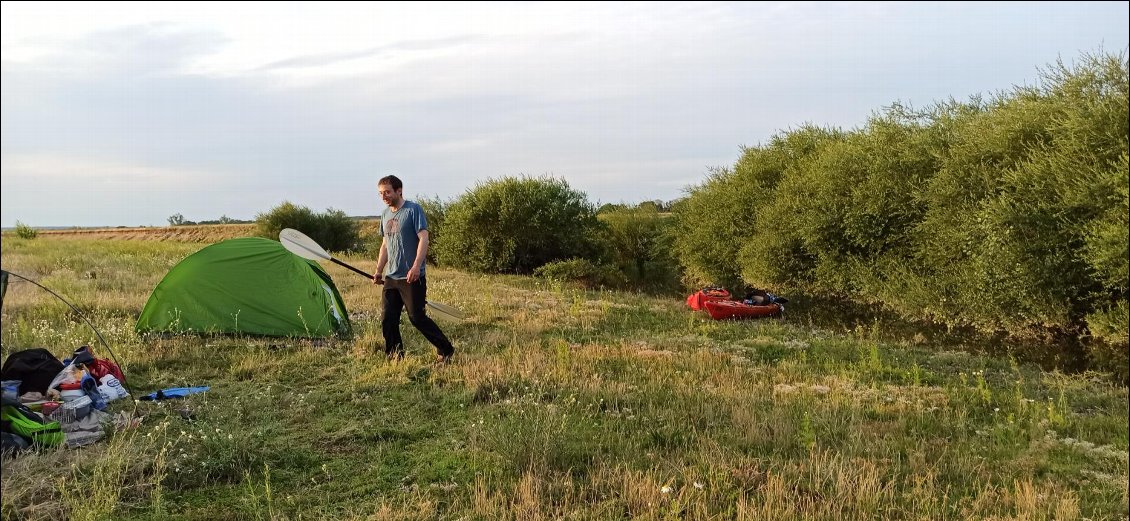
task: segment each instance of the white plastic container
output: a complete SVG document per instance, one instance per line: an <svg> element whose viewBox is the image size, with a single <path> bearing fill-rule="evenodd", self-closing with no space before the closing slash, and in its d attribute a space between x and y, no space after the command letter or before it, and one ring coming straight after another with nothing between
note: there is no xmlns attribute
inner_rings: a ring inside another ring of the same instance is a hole
<svg viewBox="0 0 1130 521"><path fill-rule="evenodd" d="M64 390L60 392L61 399L65 402L70 402L81 398L85 398L89 401L89 397L87 397L85 392L81 389L74 389L72 390Z"/></svg>

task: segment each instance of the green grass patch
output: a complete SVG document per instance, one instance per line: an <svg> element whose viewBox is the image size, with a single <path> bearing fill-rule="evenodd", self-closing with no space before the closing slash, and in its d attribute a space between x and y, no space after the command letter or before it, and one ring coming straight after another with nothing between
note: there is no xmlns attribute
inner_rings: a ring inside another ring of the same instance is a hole
<svg viewBox="0 0 1130 521"><path fill-rule="evenodd" d="M33 240L4 237L4 268L41 280L76 304L112 345L137 394L174 386L210 385L210 392L180 401L136 404L143 424L85 449L20 456L3 465L3 519L213 519L822 518L981 518L1122 519L1127 509L1128 390L1103 373L1061 374L1011 360L887 341L867 331L845 334L783 320L716 322L686 309L680 299L603 291L584 291L517 276L478 276L442 269L430 269L431 298L464 309L468 320L439 322L457 346L456 364L434 368L432 347L404 321L407 359L393 363L384 361L379 323L379 292L370 284L329 265L357 328L351 339L312 340L230 336L137 337L132 326L151 290L170 267L200 245L175 243L56 239L43 235ZM43 345L61 356L98 339L70 309L29 284L12 283L3 305L3 353ZM371 270L372 259L349 259L349 263ZM93 500L78 501L77 482Z"/></svg>

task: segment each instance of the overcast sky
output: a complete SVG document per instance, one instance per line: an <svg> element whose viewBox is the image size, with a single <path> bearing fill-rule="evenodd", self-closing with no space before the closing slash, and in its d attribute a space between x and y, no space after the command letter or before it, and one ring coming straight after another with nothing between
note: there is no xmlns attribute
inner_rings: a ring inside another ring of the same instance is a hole
<svg viewBox="0 0 1130 521"><path fill-rule="evenodd" d="M484 179L523 175L562 177L596 203L679 198L686 186L702 182L711 167L733 165L743 146L756 146L781 131L807 122L850 129L861 125L872 112L897 101L922 107L947 98L993 93L1038 81L1038 69L1061 59L1069 63L1088 52L1124 53L1128 46L1128 2L998 3L438 3L316 3L2 2L2 17L2 226L11 227L18 221L34 226L164 225L175 212L190 220L250 218L286 200L321 211L334 207L352 215L373 215L381 210L375 180L390 173L403 178L406 194L454 198Z"/></svg>

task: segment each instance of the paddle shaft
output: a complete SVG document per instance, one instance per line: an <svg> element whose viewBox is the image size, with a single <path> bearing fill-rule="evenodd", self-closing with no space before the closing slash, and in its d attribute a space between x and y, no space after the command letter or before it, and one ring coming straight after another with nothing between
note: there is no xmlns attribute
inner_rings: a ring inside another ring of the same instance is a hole
<svg viewBox="0 0 1130 521"><path fill-rule="evenodd" d="M460 320L463 318L457 310L451 309L443 309L447 306L437 305L439 303L426 302L426 305L439 312ZM371 280L373 277L372 275L330 256L331 261ZM379 283L383 284L383 280Z"/></svg>
<svg viewBox="0 0 1130 521"><path fill-rule="evenodd" d="M372 279L373 275L365 272L361 270L339 260L331 257L330 260L335 263L339 265L349 269L367 278Z"/></svg>
<svg viewBox="0 0 1130 521"><path fill-rule="evenodd" d="M288 228L281 231L279 240L288 251L308 260L329 260L371 280L375 279L373 275L352 266L333 257L314 241L298 230ZM443 314L459 320L464 318L462 312L454 308L438 303L426 302L426 305ZM379 284L383 284L383 279L375 281Z"/></svg>

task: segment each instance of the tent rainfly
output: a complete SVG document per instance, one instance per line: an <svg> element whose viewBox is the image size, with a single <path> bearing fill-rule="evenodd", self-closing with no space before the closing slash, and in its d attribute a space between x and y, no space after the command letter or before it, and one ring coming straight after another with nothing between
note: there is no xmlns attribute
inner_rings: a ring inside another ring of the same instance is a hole
<svg viewBox="0 0 1130 521"><path fill-rule="evenodd" d="M186 258L171 269L153 291L136 324L137 332L188 333L235 333L298 337L325 337L335 334L346 334L350 329L348 315L340 295L332 280L318 264L290 253L278 242L263 238L252 237L226 240L204 248Z"/></svg>

